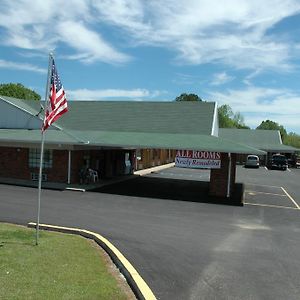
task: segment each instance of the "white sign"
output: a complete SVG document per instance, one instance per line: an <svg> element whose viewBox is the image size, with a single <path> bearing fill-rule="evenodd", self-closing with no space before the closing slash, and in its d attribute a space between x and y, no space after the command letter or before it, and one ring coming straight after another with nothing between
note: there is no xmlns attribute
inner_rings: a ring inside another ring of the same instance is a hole
<svg viewBox="0 0 300 300"><path fill-rule="evenodd" d="M175 167L192 168L214 169L219 169L221 166L221 154L218 152L201 151L189 150L179 150L176 152L175 163Z"/></svg>

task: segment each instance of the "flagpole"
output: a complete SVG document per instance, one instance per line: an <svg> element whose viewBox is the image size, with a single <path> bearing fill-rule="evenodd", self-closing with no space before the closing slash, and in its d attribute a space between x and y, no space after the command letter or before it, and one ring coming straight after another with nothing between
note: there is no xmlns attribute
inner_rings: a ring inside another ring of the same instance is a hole
<svg viewBox="0 0 300 300"><path fill-rule="evenodd" d="M36 235L36 245L38 245L39 233L40 213L41 192L42 177L43 161L44 146L45 136L45 132L46 131L42 130L41 144L40 159L39 173L38 194L38 209L37 214ZM46 87L45 100L44 116L44 120L45 120L49 99L50 79L51 69L53 57L53 53L49 53L49 60L48 71Z"/></svg>

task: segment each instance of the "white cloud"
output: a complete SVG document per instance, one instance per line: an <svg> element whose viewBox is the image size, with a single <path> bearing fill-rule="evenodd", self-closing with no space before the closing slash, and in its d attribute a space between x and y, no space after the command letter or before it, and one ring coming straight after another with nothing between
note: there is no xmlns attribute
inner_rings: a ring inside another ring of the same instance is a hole
<svg viewBox="0 0 300 300"><path fill-rule="evenodd" d="M110 45L104 41L100 34L92 31L87 28L84 24L80 22L70 21L65 21L59 23L57 27L57 35L59 35L64 42L73 48L78 52L78 56L75 58L81 60L85 62L92 62L96 60L100 60L104 62L111 63L123 63L129 61L129 56L128 56L117 51Z"/></svg>
<svg viewBox="0 0 300 300"><path fill-rule="evenodd" d="M42 68L40 68L31 64L23 63L18 63L10 61L8 61L0 59L0 68L2 68L12 70L17 70L30 71L45 74L43 73L47 73L47 70Z"/></svg>
<svg viewBox="0 0 300 300"><path fill-rule="evenodd" d="M22 48L46 50L55 48L62 43L67 45L73 49L73 53L69 53L70 57L76 57L80 60L90 62L98 60L110 63L124 63L130 59L128 55L117 49L116 41L109 36L104 37L104 27L111 26L118 44L126 47L144 45L149 45L167 48L176 53L178 63L200 64L207 63L223 63L237 68L290 70L290 57L295 54L296 45L286 38L280 40L279 36L272 36L267 34L268 30L285 18L300 13L300 4L298 0L222 0L188 0L184 1L170 0L161 1L157 0L148 1L136 0L75 0L69 1L51 0L36 0L34 6L30 0L11 1L7 0L2 0L0 7L0 24L6 31L2 38L2 43Z"/></svg>
<svg viewBox="0 0 300 300"><path fill-rule="evenodd" d="M134 89L130 90L116 89L91 90L87 89L78 89L76 90L68 90L67 93L67 97L71 99L72 100L101 100L114 98L116 99L120 98L133 99L148 98L152 98L157 96L161 94L161 92L159 91L155 91L151 92L146 89Z"/></svg>
<svg viewBox="0 0 300 300"><path fill-rule="evenodd" d="M213 77L211 84L212 85L221 85L231 81L235 78L234 77L229 75L225 72L221 72L221 73L214 74Z"/></svg>
<svg viewBox="0 0 300 300"><path fill-rule="evenodd" d="M93 8L88 1L75 0L71 1L49 0L36 0L33 6L32 1L24 0L15 2L4 0L0 5L0 26L5 29L5 33L2 37L2 43L9 46L18 47L24 49L39 50L45 52L52 50L62 44L69 46L74 52L70 54L71 58L74 53L81 60L85 62L90 62L98 60L110 63L123 63L129 61L129 56L119 51L108 42L104 40L96 30L92 28L97 22L93 17Z"/></svg>
<svg viewBox="0 0 300 300"><path fill-rule="evenodd" d="M262 73L262 69L260 68L259 68L255 70L254 71L247 75L243 81L244 84L248 85L252 85L251 80L252 79L261 74Z"/></svg>
<svg viewBox="0 0 300 300"><path fill-rule="evenodd" d="M259 67L264 68L273 68L287 70L291 68L289 61L294 45L288 41L279 41L277 37L266 35L267 30L283 19L300 12L300 3L295 0L254 0L250 1L244 0L228 0L224 2L209 0L190 0L184 1L168 0L164 1L154 0L141 5L142 1L105 1L97 6L99 13L104 16L106 21L128 32L135 43L165 47L178 53L178 61L182 63L199 64L214 62L227 64L236 68L244 68L255 69Z"/></svg>
<svg viewBox="0 0 300 300"><path fill-rule="evenodd" d="M210 99L217 101L219 105L225 104L229 104L233 110L241 112L245 117L245 123L256 128L263 120L269 119L279 123L288 128L288 131L297 130L300 134L300 125L299 121L300 109L300 95L286 89L280 89L264 88L251 86L243 90L228 90L224 93L218 92L210 92Z"/></svg>

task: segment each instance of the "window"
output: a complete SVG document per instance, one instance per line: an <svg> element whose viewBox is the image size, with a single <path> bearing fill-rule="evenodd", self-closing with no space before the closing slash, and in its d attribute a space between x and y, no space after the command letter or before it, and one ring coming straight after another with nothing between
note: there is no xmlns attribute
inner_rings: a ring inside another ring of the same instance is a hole
<svg viewBox="0 0 300 300"><path fill-rule="evenodd" d="M40 165L40 149L29 149L29 167L33 168L41 166ZM44 150L43 164L43 168L52 168L53 158L53 151L51 150L45 149L47 150Z"/></svg>
<svg viewBox="0 0 300 300"><path fill-rule="evenodd" d="M142 160L142 153L141 149L136 149L136 160Z"/></svg>

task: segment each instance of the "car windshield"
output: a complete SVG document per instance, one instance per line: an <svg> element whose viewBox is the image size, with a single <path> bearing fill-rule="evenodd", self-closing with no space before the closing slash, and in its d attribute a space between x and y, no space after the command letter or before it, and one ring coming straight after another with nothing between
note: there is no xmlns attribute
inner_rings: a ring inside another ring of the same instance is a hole
<svg viewBox="0 0 300 300"><path fill-rule="evenodd" d="M250 156L246 159L251 160L258 160L258 158L254 156Z"/></svg>
<svg viewBox="0 0 300 300"><path fill-rule="evenodd" d="M275 161L281 162L285 162L286 160L287 159L283 156L274 156L273 159Z"/></svg>

